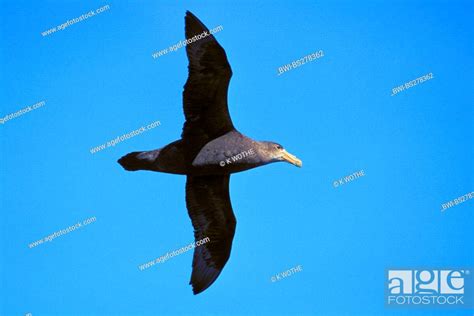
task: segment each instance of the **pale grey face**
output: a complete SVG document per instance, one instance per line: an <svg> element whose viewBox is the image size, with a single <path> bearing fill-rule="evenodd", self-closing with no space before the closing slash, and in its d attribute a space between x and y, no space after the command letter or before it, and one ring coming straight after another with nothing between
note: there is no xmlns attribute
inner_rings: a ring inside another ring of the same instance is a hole
<svg viewBox="0 0 474 316"><path fill-rule="evenodd" d="M262 151L264 151L266 157L273 162L284 161L288 162L298 167L302 167L302 161L295 156L287 152L283 147L283 146L277 143L265 141L266 142L260 142L265 145L262 149Z"/></svg>

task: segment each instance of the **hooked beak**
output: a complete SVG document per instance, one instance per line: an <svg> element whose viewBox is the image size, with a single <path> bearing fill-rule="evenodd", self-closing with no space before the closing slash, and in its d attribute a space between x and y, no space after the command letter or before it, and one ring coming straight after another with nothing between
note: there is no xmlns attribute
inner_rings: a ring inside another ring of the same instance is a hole
<svg viewBox="0 0 474 316"><path fill-rule="evenodd" d="M298 167L302 167L302 161L295 156L289 153L285 150L283 150L283 157L282 155L283 160L284 160Z"/></svg>

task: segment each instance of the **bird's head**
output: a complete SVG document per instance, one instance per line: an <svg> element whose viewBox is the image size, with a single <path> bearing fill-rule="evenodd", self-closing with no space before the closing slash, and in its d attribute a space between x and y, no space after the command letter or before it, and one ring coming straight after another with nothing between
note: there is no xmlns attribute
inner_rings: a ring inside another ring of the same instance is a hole
<svg viewBox="0 0 474 316"><path fill-rule="evenodd" d="M265 141L266 142L260 142L264 144L262 149L263 153L270 162L274 162L285 161L290 163L298 167L302 167L302 161L295 156L287 152L283 147L283 146L277 143Z"/></svg>

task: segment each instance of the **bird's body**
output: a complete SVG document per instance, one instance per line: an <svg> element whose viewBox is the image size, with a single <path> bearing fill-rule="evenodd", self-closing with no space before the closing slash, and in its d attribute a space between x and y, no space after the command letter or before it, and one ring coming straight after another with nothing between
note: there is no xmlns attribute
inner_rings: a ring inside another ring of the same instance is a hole
<svg viewBox="0 0 474 316"><path fill-rule="evenodd" d="M259 143L243 135L237 131L233 130L209 142L200 150L192 161L187 161L185 153L186 151L185 144L180 140L174 142L160 149L149 151L130 153L128 157L124 156L120 162L126 169L131 171L138 170L145 170L184 175L188 174L201 175L225 175L240 172L266 164L271 162L265 160L265 155L260 150ZM144 168L145 165L149 167Z"/></svg>
<svg viewBox="0 0 474 316"><path fill-rule="evenodd" d="M160 149L129 153L117 161L128 171L145 170L183 175L187 175L186 188L186 204L194 229L195 241L208 237L211 241L194 249L193 270L190 283L193 287L194 294L198 294L208 288L218 277L230 255L236 224L229 196L229 186L230 174L243 171L274 162L285 161L301 167L301 161L287 152L277 143L256 141L242 134L236 130L229 115L227 103L227 91L232 73L225 52L202 22L188 11L185 18L185 31L187 39L197 38L199 34L208 34L202 38L187 45L186 50L189 61L189 75L183 91L183 104L185 119L181 139L171 143Z"/></svg>

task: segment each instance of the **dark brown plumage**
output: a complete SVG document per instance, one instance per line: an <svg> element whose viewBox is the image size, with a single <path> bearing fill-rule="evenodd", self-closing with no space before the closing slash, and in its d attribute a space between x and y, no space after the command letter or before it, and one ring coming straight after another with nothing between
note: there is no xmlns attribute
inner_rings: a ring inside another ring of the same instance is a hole
<svg viewBox="0 0 474 316"><path fill-rule="evenodd" d="M119 159L119 163L128 171L145 170L187 175L186 190L186 205L194 230L194 236L196 241L209 237L210 241L194 249L193 267L190 283L195 295L208 288L218 277L229 258L236 226L236 221L232 208L229 193L230 174L246 170L274 162L286 161L301 167L301 161L284 150L281 145L271 142L257 142L243 135L235 129L229 114L227 100L227 93L232 72L225 52L204 24L195 16L187 10L185 18L185 28L186 40L206 32L208 36L187 45L186 51L189 62L188 70L189 74L183 92L183 107L185 118L181 139L157 150L130 153ZM241 155L245 152L254 154Z"/></svg>

